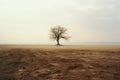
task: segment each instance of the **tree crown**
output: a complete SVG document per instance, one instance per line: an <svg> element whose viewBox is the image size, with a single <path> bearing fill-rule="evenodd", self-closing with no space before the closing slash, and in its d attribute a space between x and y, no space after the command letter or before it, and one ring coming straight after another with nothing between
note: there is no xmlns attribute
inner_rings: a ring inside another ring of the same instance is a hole
<svg viewBox="0 0 120 80"><path fill-rule="evenodd" d="M63 27L59 26L54 26L56 27L52 27L50 30L50 39L55 40L60 40L61 38L67 40L71 37L67 36L67 32L66 34L67 29Z"/></svg>

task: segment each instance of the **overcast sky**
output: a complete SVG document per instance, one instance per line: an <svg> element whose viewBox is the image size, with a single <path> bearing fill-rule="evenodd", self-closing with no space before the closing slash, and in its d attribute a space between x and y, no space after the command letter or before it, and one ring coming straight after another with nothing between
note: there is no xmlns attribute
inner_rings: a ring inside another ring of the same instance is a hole
<svg viewBox="0 0 120 80"><path fill-rule="evenodd" d="M120 9L119 11L120 5L120 0L0 0L0 44L37 44L50 43L49 36L49 31L50 27L58 25L60 25L67 28L68 29L68 33L71 37L70 41L68 42L120 42Z"/></svg>

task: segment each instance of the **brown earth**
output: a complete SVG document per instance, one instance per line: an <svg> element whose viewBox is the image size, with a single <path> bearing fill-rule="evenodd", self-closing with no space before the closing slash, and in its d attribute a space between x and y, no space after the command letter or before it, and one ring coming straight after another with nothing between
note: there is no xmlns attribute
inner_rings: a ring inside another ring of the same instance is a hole
<svg viewBox="0 0 120 80"><path fill-rule="evenodd" d="M103 49L102 47L100 48L95 49L91 48L84 48L86 49L80 48L64 48L64 46L59 46L61 47L56 46L51 48L50 47L49 45L49 50L47 47L41 48L29 48L31 47L22 48L22 46L16 47L15 46L13 47L6 48L2 46L0 48L0 80L120 80L120 49L118 46L115 50L114 48L116 47Z"/></svg>

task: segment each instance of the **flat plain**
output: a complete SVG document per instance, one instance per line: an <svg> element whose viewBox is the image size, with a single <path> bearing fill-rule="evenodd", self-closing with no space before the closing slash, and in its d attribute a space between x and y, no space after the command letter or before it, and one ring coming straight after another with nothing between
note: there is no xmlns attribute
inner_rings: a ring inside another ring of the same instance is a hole
<svg viewBox="0 0 120 80"><path fill-rule="evenodd" d="M0 45L0 80L120 80L120 45L83 45L77 46L67 45L63 46L43 45Z"/></svg>

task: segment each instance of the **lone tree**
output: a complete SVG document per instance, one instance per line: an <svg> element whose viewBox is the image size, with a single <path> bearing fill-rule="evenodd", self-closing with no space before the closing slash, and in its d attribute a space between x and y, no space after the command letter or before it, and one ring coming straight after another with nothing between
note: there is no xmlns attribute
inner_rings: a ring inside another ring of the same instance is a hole
<svg viewBox="0 0 120 80"><path fill-rule="evenodd" d="M71 37L67 36L66 30L67 32L67 29L63 27L59 26L54 26L56 27L52 27L50 30L50 39L51 39L56 41L58 46L61 44L59 42L60 40L61 39L67 40Z"/></svg>

